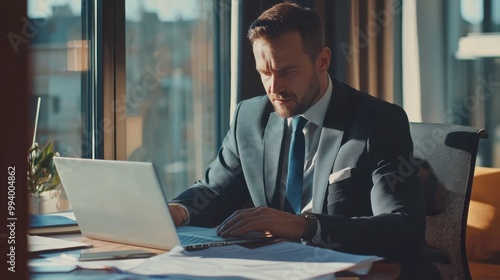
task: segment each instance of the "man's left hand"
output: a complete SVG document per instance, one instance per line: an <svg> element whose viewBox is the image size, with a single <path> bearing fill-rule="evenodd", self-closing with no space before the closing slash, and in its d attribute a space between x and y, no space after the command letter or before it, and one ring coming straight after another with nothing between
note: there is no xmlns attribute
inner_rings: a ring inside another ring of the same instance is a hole
<svg viewBox="0 0 500 280"><path fill-rule="evenodd" d="M266 207L255 207L236 211L222 223L219 226L217 230L217 234L223 237L235 236L240 236L253 231L261 231L270 233L275 237L279 237L292 240L297 240L303 237L306 233L308 229L308 223L304 217Z"/></svg>

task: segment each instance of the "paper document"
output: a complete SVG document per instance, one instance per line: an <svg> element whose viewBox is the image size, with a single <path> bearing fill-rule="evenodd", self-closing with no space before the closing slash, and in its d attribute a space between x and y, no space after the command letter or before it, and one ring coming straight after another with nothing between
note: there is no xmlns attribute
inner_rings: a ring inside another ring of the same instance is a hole
<svg viewBox="0 0 500 280"><path fill-rule="evenodd" d="M236 245L209 248L205 250L189 252L177 247L167 253L150 258L139 265L126 271L142 275L172 275L184 279L195 279L199 277L250 279L309 279L330 276L336 272L348 269L360 264L368 264L381 259L380 257L348 254L326 249L308 246L298 243L283 242L254 249L249 249Z"/></svg>
<svg viewBox="0 0 500 280"><path fill-rule="evenodd" d="M67 249L88 248L93 246L85 243L65 240L61 239L53 238L38 236L32 236L28 235L28 245L30 253L40 252L44 252L60 250Z"/></svg>
<svg viewBox="0 0 500 280"><path fill-rule="evenodd" d="M76 260L76 257L69 256L64 254L63 254L59 256L42 259L29 260L28 265L31 271L38 272L48 271L53 270L53 271L62 270L73 267L73 269L78 267L84 269L96 270L112 268L116 268L120 270L126 270L137 266L145 260L143 259L134 259L118 260L96 261L86 261L82 262Z"/></svg>

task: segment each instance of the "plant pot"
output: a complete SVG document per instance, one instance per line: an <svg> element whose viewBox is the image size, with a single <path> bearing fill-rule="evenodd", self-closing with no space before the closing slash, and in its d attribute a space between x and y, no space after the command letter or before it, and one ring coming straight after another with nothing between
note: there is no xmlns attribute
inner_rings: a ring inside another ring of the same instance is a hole
<svg viewBox="0 0 500 280"><path fill-rule="evenodd" d="M29 196L30 214L41 214L57 212L64 211L69 209L69 203L66 196L63 188L59 184L56 189L40 193L30 193Z"/></svg>

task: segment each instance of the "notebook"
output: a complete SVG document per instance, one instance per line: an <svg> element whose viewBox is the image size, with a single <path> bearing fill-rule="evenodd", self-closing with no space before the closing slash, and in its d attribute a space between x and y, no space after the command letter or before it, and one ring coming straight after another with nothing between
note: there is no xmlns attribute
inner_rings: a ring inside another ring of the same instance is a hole
<svg viewBox="0 0 500 280"><path fill-rule="evenodd" d="M77 222L73 219L66 216L73 213L65 213L58 214L60 213L42 214L30 214L28 234L39 234L37 235L46 234L54 234L80 232Z"/></svg>
<svg viewBox="0 0 500 280"><path fill-rule="evenodd" d="M117 161L111 160L98 160L58 157L53 157L64 189L81 231L83 235L89 238L167 250L171 249L178 245L182 245L186 250L194 250L214 246L245 243L259 241L269 238L263 234L259 234L244 238L224 238L217 236L215 228L206 228L189 226L175 227L168 208L166 199L159 181L154 165L148 162Z"/></svg>

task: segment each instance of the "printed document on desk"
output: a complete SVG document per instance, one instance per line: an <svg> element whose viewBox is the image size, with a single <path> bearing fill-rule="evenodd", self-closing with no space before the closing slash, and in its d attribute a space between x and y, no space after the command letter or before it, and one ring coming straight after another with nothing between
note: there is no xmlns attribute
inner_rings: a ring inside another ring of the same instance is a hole
<svg viewBox="0 0 500 280"><path fill-rule="evenodd" d="M219 278L226 277L258 279L308 279L330 277L336 272L349 269L361 264L368 264L381 259L380 257L348 254L326 249L308 246L298 243L283 242L254 249L249 249L236 245L214 247L204 250L188 252L178 247L167 253L150 258L136 267L125 270L131 273L143 275L167 275L179 277L185 279L195 279L199 277Z"/></svg>
<svg viewBox="0 0 500 280"><path fill-rule="evenodd" d="M32 236L28 235L28 245L30 253L37 253L58 251L63 250L75 249L88 248L93 246L85 243L84 243L53 238L38 236Z"/></svg>

